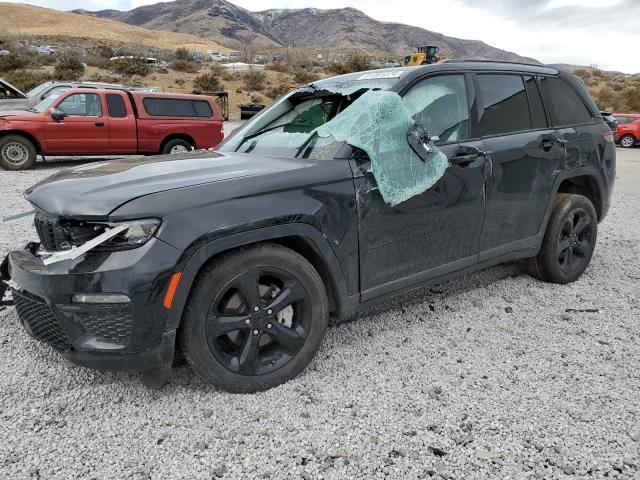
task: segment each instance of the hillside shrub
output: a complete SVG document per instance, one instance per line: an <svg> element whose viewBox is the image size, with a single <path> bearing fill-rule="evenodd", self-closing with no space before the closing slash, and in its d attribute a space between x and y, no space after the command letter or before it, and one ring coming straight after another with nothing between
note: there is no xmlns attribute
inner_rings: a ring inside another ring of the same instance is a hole
<svg viewBox="0 0 640 480"><path fill-rule="evenodd" d="M195 73L199 71L199 67L195 62L180 59L176 59L170 64L170 68L175 71L185 73Z"/></svg>
<svg viewBox="0 0 640 480"><path fill-rule="evenodd" d="M253 69L246 72L242 75L243 83L245 90L250 91L261 91L265 88L265 84L267 76L264 71L256 70Z"/></svg>
<svg viewBox="0 0 640 480"><path fill-rule="evenodd" d="M25 67L28 63L28 59L22 56L15 53L10 54L5 56L0 57L0 72L9 72L17 70Z"/></svg>
<svg viewBox="0 0 640 480"><path fill-rule="evenodd" d="M150 66L146 64L145 60L142 58L137 58L123 58L111 61L110 62L110 69L115 73L126 76L130 76L137 75L143 77L147 76L151 70Z"/></svg>
<svg viewBox="0 0 640 480"><path fill-rule="evenodd" d="M35 71L21 69L10 72L5 75L6 80L13 85L24 92L26 92L51 79L49 77L39 72L33 72Z"/></svg>
<svg viewBox="0 0 640 480"><path fill-rule="evenodd" d="M85 65L77 57L71 56L63 56L56 62L54 70L54 78L56 79L70 81L76 81L81 78L85 71Z"/></svg>
<svg viewBox="0 0 640 480"><path fill-rule="evenodd" d="M213 72L206 72L197 76L194 80L193 85L195 90L202 92L218 92L223 90L223 86L221 82L219 77Z"/></svg>

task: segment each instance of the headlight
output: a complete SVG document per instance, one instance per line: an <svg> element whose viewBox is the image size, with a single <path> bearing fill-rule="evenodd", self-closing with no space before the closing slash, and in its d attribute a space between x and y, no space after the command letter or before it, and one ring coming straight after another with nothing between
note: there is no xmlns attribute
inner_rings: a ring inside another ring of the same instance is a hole
<svg viewBox="0 0 640 480"><path fill-rule="evenodd" d="M102 244L101 247L114 248L128 248L140 246L146 243L157 231L161 223L160 219L145 219L119 222L115 223L111 223L107 226L113 227L125 224L129 225L128 229L119 234Z"/></svg>
<svg viewBox="0 0 640 480"><path fill-rule="evenodd" d="M128 228L115 236L95 247L95 250L111 250L126 249L138 247L146 243L158 230L161 224L161 219L151 218L149 219L130 220L120 222L100 223L96 222L72 221L62 226L69 237L68 248L81 245L103 233L108 229L128 224Z"/></svg>

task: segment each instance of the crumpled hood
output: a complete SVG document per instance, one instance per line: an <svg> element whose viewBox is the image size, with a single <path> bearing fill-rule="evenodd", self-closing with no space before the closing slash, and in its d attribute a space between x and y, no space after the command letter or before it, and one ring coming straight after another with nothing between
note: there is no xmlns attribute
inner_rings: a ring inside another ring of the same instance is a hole
<svg viewBox="0 0 640 480"><path fill-rule="evenodd" d="M305 160L238 154L225 154L209 151L180 155L169 155L153 157L142 157L89 164L62 171L44 180L27 190L25 197L36 207L46 212L60 216L80 218L104 217L120 206L138 197L169 190L266 174L288 171L303 168L309 164Z"/></svg>

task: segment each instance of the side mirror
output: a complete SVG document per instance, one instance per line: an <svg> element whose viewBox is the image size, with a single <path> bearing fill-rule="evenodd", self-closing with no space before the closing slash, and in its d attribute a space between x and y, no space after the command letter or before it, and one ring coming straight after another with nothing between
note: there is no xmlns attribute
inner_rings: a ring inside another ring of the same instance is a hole
<svg viewBox="0 0 640 480"><path fill-rule="evenodd" d="M438 136L431 136L421 124L415 123L409 130L407 134L407 140L413 151L419 156L422 161L426 161L433 152L434 150L434 143L440 140Z"/></svg>
<svg viewBox="0 0 640 480"><path fill-rule="evenodd" d="M52 108L50 111L51 116L54 120L59 121L64 119L66 114L62 111L56 108Z"/></svg>

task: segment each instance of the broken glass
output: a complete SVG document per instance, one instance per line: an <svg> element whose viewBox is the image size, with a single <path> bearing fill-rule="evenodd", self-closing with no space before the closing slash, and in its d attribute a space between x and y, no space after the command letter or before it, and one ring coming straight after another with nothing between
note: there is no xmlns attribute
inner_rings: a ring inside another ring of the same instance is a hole
<svg viewBox="0 0 640 480"><path fill-rule="evenodd" d="M366 152L372 164L372 172L385 202L394 206L424 192L434 185L444 174L448 165L448 158L434 145L432 155L424 161L416 154L407 142L407 134L415 122L405 107L401 97L395 92L369 90L357 99L353 104L330 121L316 130L319 137L331 136L337 141L344 141Z"/></svg>

